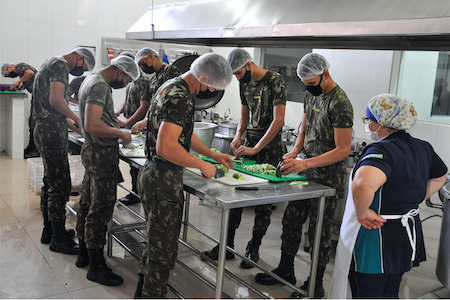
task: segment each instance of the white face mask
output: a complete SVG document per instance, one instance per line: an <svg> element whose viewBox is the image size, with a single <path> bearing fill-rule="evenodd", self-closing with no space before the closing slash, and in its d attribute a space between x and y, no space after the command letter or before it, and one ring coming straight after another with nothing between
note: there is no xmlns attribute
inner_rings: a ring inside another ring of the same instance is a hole
<svg viewBox="0 0 450 300"><path fill-rule="evenodd" d="M369 127L370 124L364 124L365 126L365 131L367 135L369 135L372 140L377 141L379 140L379 136L378 132L381 127L381 124L375 132L372 132Z"/></svg>

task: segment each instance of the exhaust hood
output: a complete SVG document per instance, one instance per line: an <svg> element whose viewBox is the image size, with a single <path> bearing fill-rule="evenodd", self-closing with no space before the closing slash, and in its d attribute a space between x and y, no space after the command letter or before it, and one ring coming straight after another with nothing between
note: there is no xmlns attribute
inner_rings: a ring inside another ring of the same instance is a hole
<svg viewBox="0 0 450 300"><path fill-rule="evenodd" d="M213 46L329 48L344 49L424 50L450 50L450 1L446 0L325 0L231 0L211 1L180 2L151 7L126 33L126 38L131 39Z"/></svg>

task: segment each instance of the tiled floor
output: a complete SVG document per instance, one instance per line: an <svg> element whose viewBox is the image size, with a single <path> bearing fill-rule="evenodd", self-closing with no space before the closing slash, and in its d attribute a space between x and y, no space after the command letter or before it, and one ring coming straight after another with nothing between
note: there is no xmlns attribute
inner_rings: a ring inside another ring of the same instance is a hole
<svg viewBox="0 0 450 300"><path fill-rule="evenodd" d="M75 266L75 256L51 252L47 246L40 243L42 219L39 207L39 196L29 190L27 182L27 160L11 160L3 151L0 155L0 298L132 298L137 280L138 262L119 245L114 244L112 257L107 259L108 264L124 278L124 284L118 287L108 287L97 284L86 279L86 268L80 269ZM442 284L436 279L435 270L439 239L441 218L433 217L423 223L425 234L428 260L406 274L401 285L400 298L450 298L450 291L442 289ZM272 216L271 223L260 250L260 264L270 269L274 268L278 263L280 252L281 221L284 205L278 205ZM219 210L206 202L202 204L196 197L191 197L190 219L195 226L218 238L220 215ZM214 292L177 264L172 274L170 284L188 298L214 298ZM254 275L258 273L258 269L243 270L239 268L240 259L227 261L227 269L260 290L275 298L287 298L293 291L286 286L278 285L268 287L259 285L254 282ZM201 261L198 256L180 244L178 258L214 283L215 269L209 264ZM236 250L241 253L245 252L245 247L250 237L254 214L251 209L245 209L242 222L236 236ZM256 298L256 294L234 281L226 279L223 290L232 298ZM295 274L298 281L297 285L307 278L309 267L309 254L302 251L302 246L295 260ZM190 229L188 233L188 241L200 250L207 250L215 244ZM441 214L440 210L422 206L421 211L421 219L434 214ZM332 261L327 268L324 282L325 290L329 289L329 284L334 265ZM121 162L121 168L126 181L129 182L129 166ZM74 228L75 222L74 215L67 213L67 228ZM76 206L79 197L71 197L70 204ZM116 209L115 215L123 217L120 209ZM126 195L125 191L118 189L119 196ZM176 298L174 292L169 292L169 297ZM135 209L139 210L139 205L135 205Z"/></svg>

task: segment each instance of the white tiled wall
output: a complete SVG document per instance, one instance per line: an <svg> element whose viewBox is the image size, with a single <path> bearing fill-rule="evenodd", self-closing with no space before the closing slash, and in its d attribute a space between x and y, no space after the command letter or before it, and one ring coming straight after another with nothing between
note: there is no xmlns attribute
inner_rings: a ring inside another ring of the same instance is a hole
<svg viewBox="0 0 450 300"><path fill-rule="evenodd" d="M26 62L38 68L47 57L65 54L78 45L95 46L97 50L96 59L100 63L101 37L124 37L127 30L152 4L157 5L172 2L171 0L63 0L0 0L0 62ZM371 96L384 92L389 92L393 51L343 50L317 49L313 51L323 54L331 63L330 73L333 78L347 93L354 107L355 119L355 136L365 138L364 128L359 120L364 113L366 105ZM446 162L450 166L450 126L418 122L411 131L414 136L429 141ZM223 98L214 110L221 116L230 108L232 119L238 119L240 115L240 105L237 81L234 77ZM286 125L297 128L303 112L302 104L289 102L286 111ZM114 91L116 107L124 100L124 90ZM225 56L231 48L214 48L215 52ZM12 83L11 79L0 77L0 83ZM96 69L102 68L101 64L97 62Z"/></svg>

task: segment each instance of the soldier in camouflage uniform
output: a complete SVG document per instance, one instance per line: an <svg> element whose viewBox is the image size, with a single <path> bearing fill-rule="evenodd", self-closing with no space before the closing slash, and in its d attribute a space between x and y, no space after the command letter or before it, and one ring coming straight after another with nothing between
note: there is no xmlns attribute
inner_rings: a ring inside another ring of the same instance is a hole
<svg viewBox="0 0 450 300"><path fill-rule="evenodd" d="M11 83L10 90L25 89L30 93L32 93L35 76L37 70L31 66L25 63L12 64L6 63L1 68L1 72L4 77L9 77L14 78L18 76L20 79L12 84ZM36 148L33 134L35 123L34 119L31 114L28 121L29 125L29 143L24 152L24 158L40 157L39 153Z"/></svg>
<svg viewBox="0 0 450 300"><path fill-rule="evenodd" d="M324 296L322 281L324 272L332 251L331 239L333 215L339 199L344 198L344 185L345 168L344 161L350 153L353 121L353 108L346 94L332 79L329 73L329 63L323 56L312 52L301 59L297 69L298 75L307 88L304 104L304 112L301 130L293 150L284 156L285 161L282 165L283 174L303 172L309 180L337 189L334 197L328 197L325 203L325 207L314 296L320 298ZM286 208L282 221L283 227L280 265L272 272L290 282L295 283L294 268L294 257L298 250L301 239L302 227L307 218L310 218L308 236L312 246L314 235L319 199L291 201ZM269 285L279 281L264 273L260 273L255 277L258 283ZM300 160L295 159L302 150L306 156L306 160ZM308 292L308 279L300 288ZM290 296L296 298L304 296L297 292Z"/></svg>
<svg viewBox="0 0 450 300"><path fill-rule="evenodd" d="M85 174L83 182L83 190L77 215L77 232L80 246L76 263L77 267L89 266L87 273L87 279L104 285L115 286L123 283L122 277L112 272L105 262L103 251L106 241L107 224L111 220L117 193L119 155L118 138L122 139L124 145L131 143L131 133L120 130L114 110L111 88L117 89L125 87L128 83L138 78L140 74L137 66L133 59L126 56L120 56L110 61L110 65L87 77L84 81L79 92L79 99L83 133L85 141L81 151L82 162L85 167Z"/></svg>
<svg viewBox="0 0 450 300"><path fill-rule="evenodd" d="M142 71L148 74L155 74L150 81L150 85L149 89L151 94L151 99L153 99L157 91L162 84L168 80L176 77L182 74L181 73L180 70L175 66L163 63L159 58L159 54L154 50L150 48L142 48L136 55L135 61L141 67ZM142 121L137 122L132 128L132 132L138 132L144 130L147 126L147 122L149 110L147 113Z"/></svg>
<svg viewBox="0 0 450 300"><path fill-rule="evenodd" d="M240 82L241 116L235 137L230 146L231 150L239 157L245 155L259 163L269 163L276 166L282 157L283 151L281 140L281 133L284 121L286 98L286 88L284 80L280 74L272 71L263 69L254 64L249 53L243 49L236 48L229 53L227 58L231 65L234 74ZM245 256L255 262L259 261L259 247L270 223L270 216L272 211L271 204L255 206L255 217L251 240L247 244ZM227 245L232 248L234 247L234 238L236 230L240 225L243 208L239 208L230 210L230 218L228 230ZM219 245L204 253L213 260L218 259ZM254 266L244 260L240 264L241 268L248 269ZM241 137L246 129L246 145L241 145ZM234 254L227 251L227 259L234 258Z"/></svg>
<svg viewBox="0 0 450 300"><path fill-rule="evenodd" d="M170 272L174 266L177 254L178 238L180 232L184 199L183 190L182 167L190 167L200 169L205 179L209 179L215 175L216 170L215 166L189 153L190 148L197 152L205 155L225 165L230 165L233 161L229 155L214 153L193 134L194 120L194 102L191 96L205 90L224 89L232 79L232 71L227 61L222 57L216 54L209 53L201 56L195 60L191 66L191 70L178 77L166 81L159 89L153 100L149 111L146 144L147 161L138 176L138 188L147 221L148 243L142 256L139 273L139 280L134 297L155 298L164 298L167 292L167 285Z"/></svg>
<svg viewBox="0 0 450 300"><path fill-rule="evenodd" d="M95 58L88 48L78 47L68 54L61 57L52 57L47 59L42 66L36 76L33 89L32 114L36 121L34 132L35 143L43 159L44 171L43 185L41 196L41 209L44 220L44 228L41 239L42 244L50 242L50 250L70 254L77 254L78 246L73 240L67 237L65 229L65 205L69 198L71 190L71 181L68 160L68 140L67 136L68 128L66 118L71 119L79 128L80 121L78 116L68 107L67 94L69 73L76 76L80 75L86 70L91 70L95 64Z"/></svg>

